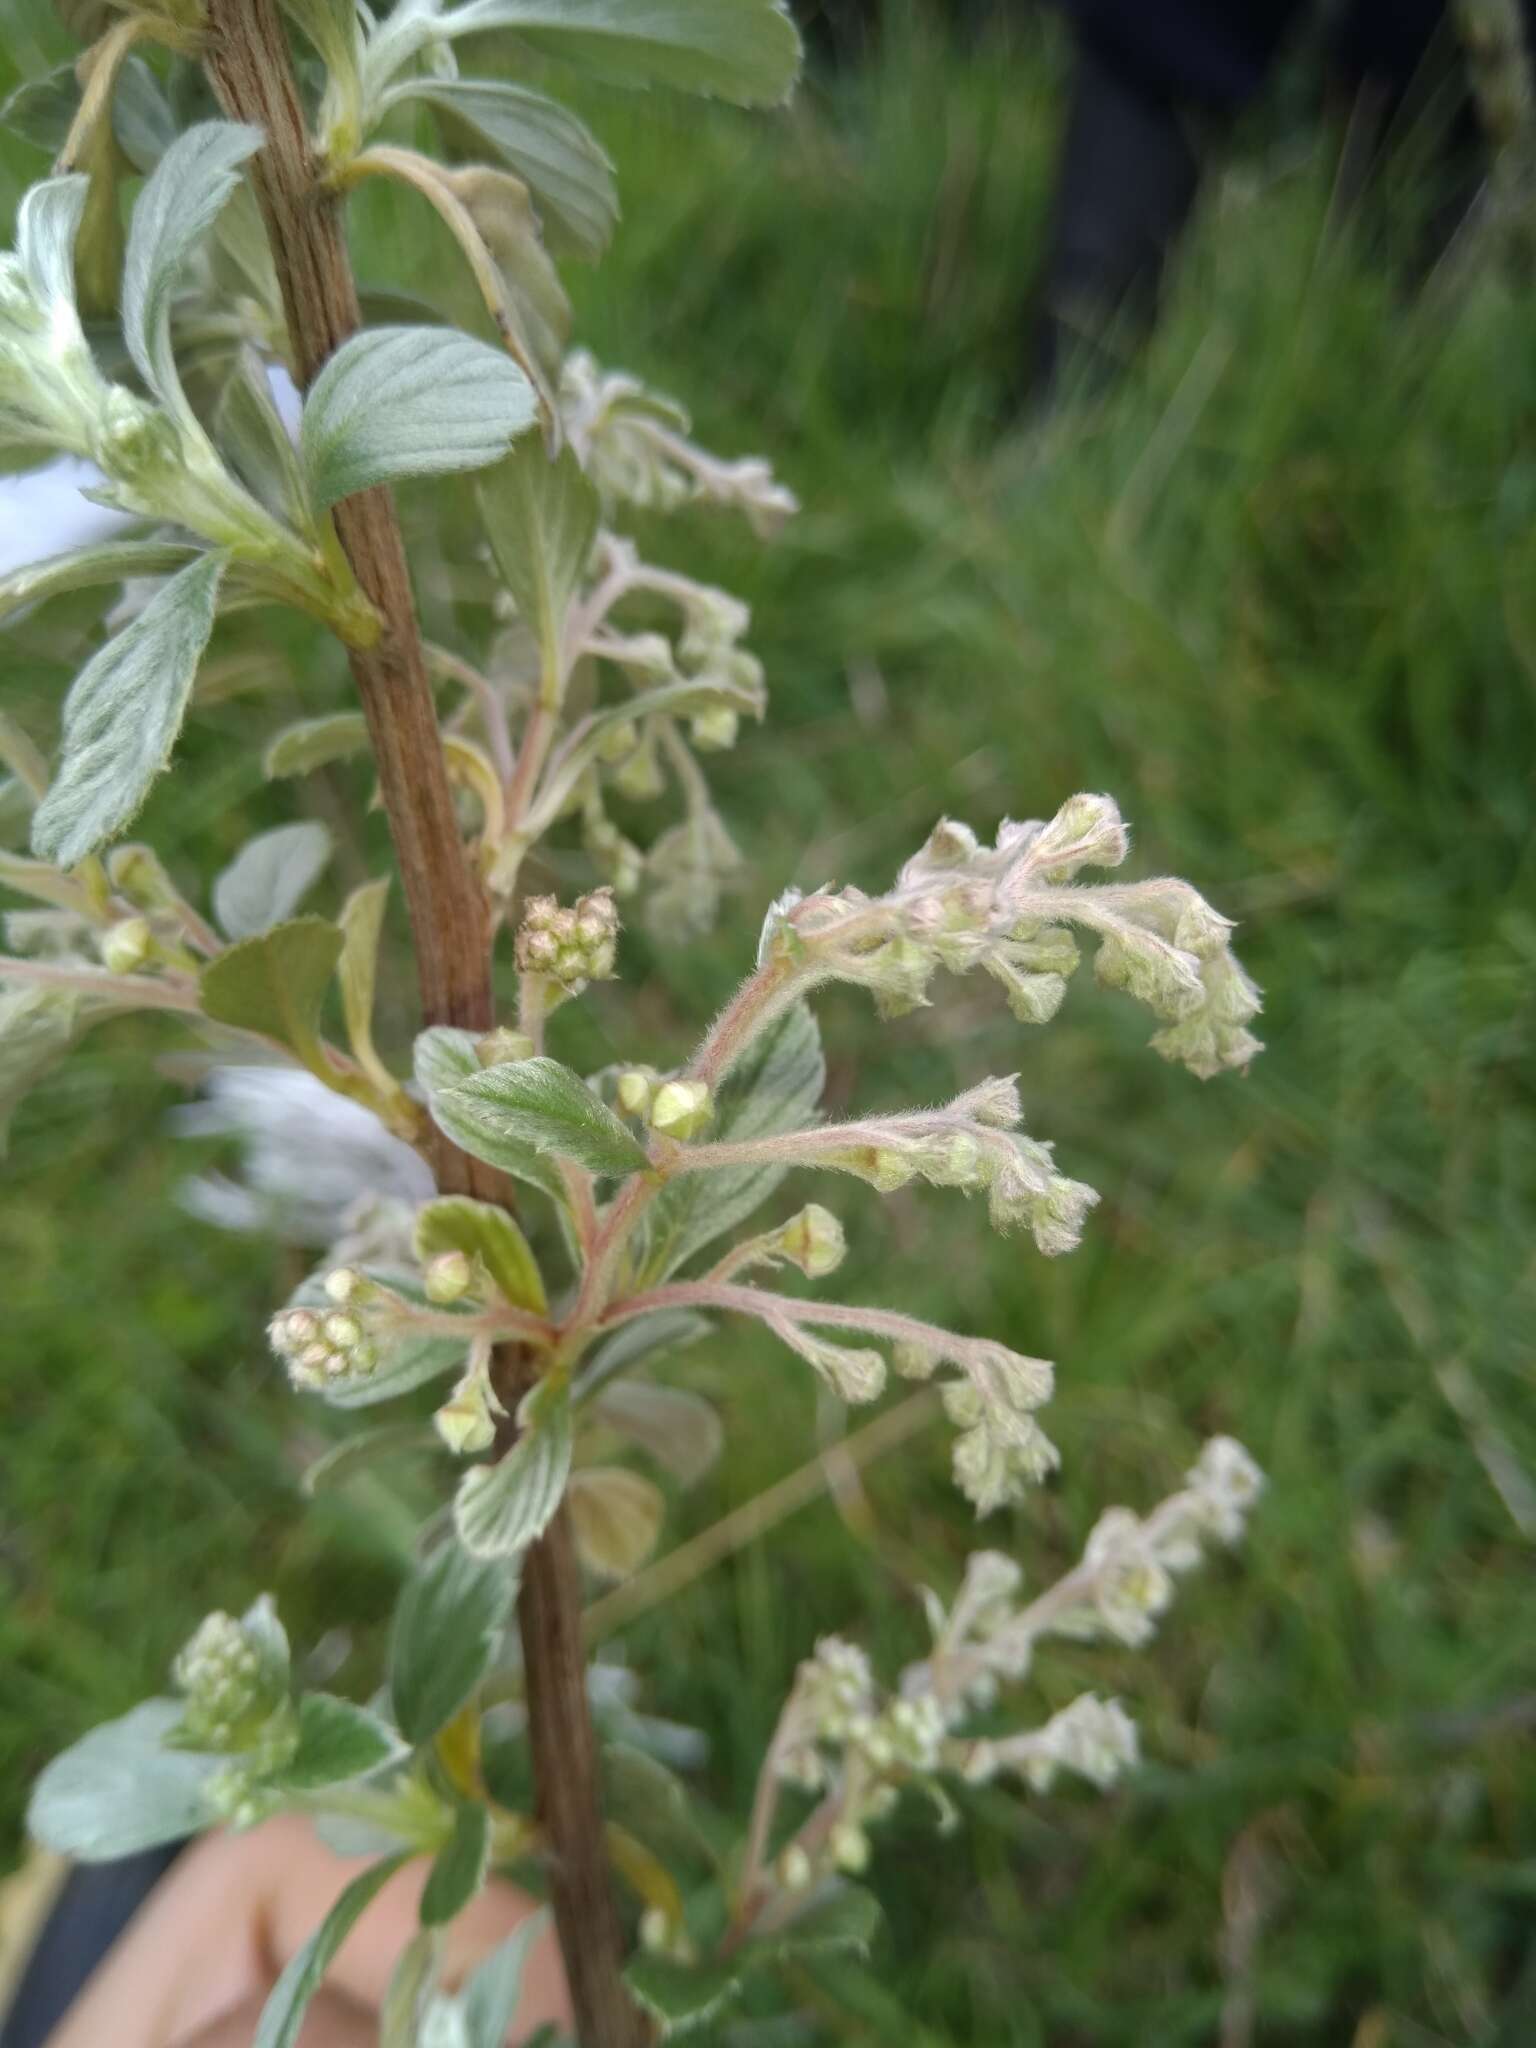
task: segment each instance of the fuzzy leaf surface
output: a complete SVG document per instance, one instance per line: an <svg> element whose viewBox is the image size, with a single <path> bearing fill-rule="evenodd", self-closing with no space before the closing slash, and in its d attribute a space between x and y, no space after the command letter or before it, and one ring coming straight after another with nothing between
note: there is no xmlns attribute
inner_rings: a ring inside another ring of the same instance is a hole
<svg viewBox="0 0 1536 2048"><path fill-rule="evenodd" d="M390 1645L389 1682L394 1713L403 1734L416 1747L428 1741L460 1711L489 1670L510 1614L517 1579L501 1559L489 1563L472 1557L459 1543L445 1542L417 1569L405 1585L397 1605Z"/></svg>
<svg viewBox="0 0 1536 2048"><path fill-rule="evenodd" d="M431 327L381 327L352 336L329 358L309 390L301 421L300 451L312 500L322 507L375 484L484 467L504 455L535 418L535 396L526 376L502 352L455 330Z"/></svg>
<svg viewBox="0 0 1536 2048"><path fill-rule="evenodd" d="M490 1164L516 1171L513 1159L527 1150L569 1158L596 1174L623 1175L648 1167L647 1155L623 1122L575 1073L549 1057L541 1056L525 1060L504 1062L481 1071L432 1096L432 1113L442 1129L466 1150Z"/></svg>
<svg viewBox="0 0 1536 2048"><path fill-rule="evenodd" d="M228 937L236 941L259 935L290 918L329 862L333 846L328 828L316 821L302 821L272 829L251 839L213 884L213 904L218 923Z"/></svg>
<svg viewBox="0 0 1536 2048"><path fill-rule="evenodd" d="M201 556L160 587L141 613L94 655L72 685L63 709L61 757L55 779L33 819L32 850L59 866L73 866L122 830L139 810L153 782L168 764L189 701L197 667L212 629L216 596L226 557L216 553Z"/></svg>

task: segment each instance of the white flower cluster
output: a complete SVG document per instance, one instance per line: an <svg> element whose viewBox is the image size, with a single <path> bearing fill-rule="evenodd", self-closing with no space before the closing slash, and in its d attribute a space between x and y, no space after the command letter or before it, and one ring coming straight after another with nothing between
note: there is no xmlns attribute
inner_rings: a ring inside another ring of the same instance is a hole
<svg viewBox="0 0 1536 2048"><path fill-rule="evenodd" d="M1258 991L1230 952L1231 926L1187 883L1165 877L1129 886L1078 882L1081 868L1117 866L1127 853L1128 835L1112 798L1082 794L1069 800L1051 821L1004 822L989 849L964 824L942 821L885 897L871 898L856 889L829 891L775 906L765 943L803 971L807 984L828 977L869 986L883 1014L895 1015L927 1002L927 987L938 968L960 973L979 967L999 981L1020 1020L1044 1023L1059 1006L1079 955L1070 924L1098 937L1097 978L1145 1002L1165 1023L1152 1040L1155 1049L1205 1078L1228 1068L1245 1068L1261 1047L1246 1027L1261 1007Z"/></svg>
<svg viewBox="0 0 1536 2048"><path fill-rule="evenodd" d="M610 978L614 973L619 920L611 889L606 887L582 896L572 908L562 908L554 896L536 896L527 901L516 942L517 965L522 972L542 975L559 984L569 994L577 994L591 981Z"/></svg>
<svg viewBox="0 0 1536 2048"><path fill-rule="evenodd" d="M1209 1440L1180 1490L1143 1519L1120 1507L1101 1517L1076 1568L1026 1606L1020 1604L1022 1574L1015 1561L993 1550L972 1554L952 1605L925 1594L933 1645L929 1656L904 1670L897 1694L883 1698L863 1650L839 1637L824 1638L798 1673L764 1769L774 1780L820 1796L823 1825L808 1823L776 1860L777 1882L795 1891L832 1868L860 1869L870 1853L865 1828L887 1814L904 1784L921 1785L947 1811L941 1780L951 1775L976 1784L1009 1775L1042 1793L1065 1771L1106 1789L1138 1761L1138 1731L1119 1701L1084 1693L1039 1726L979 1738L962 1732L973 1712L995 1708L1002 1683L1022 1680L1031 1669L1036 1645L1043 1637L1107 1635L1132 1645L1143 1643L1172 1593L1172 1576L1198 1563L1203 1540L1236 1541L1263 1486L1262 1476L1248 1453L1229 1437Z"/></svg>
<svg viewBox="0 0 1536 2048"><path fill-rule="evenodd" d="M1025 1137L1017 1130L1024 1116L1015 1077L987 1079L938 1110L909 1113L834 1127L805 1141L805 1150L817 1163L855 1174L887 1193L920 1178L935 1186L986 1193L991 1224L1001 1233L1028 1228L1042 1254L1053 1257L1077 1248L1087 1214L1099 1201L1096 1189L1062 1175L1055 1167L1050 1144Z"/></svg>
<svg viewBox="0 0 1536 2048"><path fill-rule="evenodd" d="M1137 1728L1118 1700L1102 1700L1089 1693L1078 1697L1038 1729L994 1740L983 1739L969 1746L963 1768L967 1782L987 1782L1000 1775L1016 1775L1036 1792L1047 1792L1062 1769L1083 1777L1103 1791L1140 1760Z"/></svg>
<svg viewBox="0 0 1536 2048"><path fill-rule="evenodd" d="M759 538L771 538L799 506L793 494L774 479L767 461L754 457L730 461L713 456L689 440L687 414L672 400L654 392L629 374L605 372L588 352L577 349L565 355L561 371L560 407L566 431L605 498L670 511L698 497L743 513Z"/></svg>
<svg viewBox="0 0 1536 2048"><path fill-rule="evenodd" d="M326 1275L325 1292L334 1306L328 1310L298 1306L280 1311L268 1325L269 1340L296 1389L314 1391L328 1384L368 1378L378 1367L380 1352L376 1336L368 1329L366 1312L375 1289L355 1268L339 1267Z"/></svg>

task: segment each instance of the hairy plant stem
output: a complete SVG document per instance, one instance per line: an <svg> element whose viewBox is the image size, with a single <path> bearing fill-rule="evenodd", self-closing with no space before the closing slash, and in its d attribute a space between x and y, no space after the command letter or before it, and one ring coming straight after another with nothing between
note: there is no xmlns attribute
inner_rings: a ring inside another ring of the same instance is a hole
<svg viewBox="0 0 1536 2048"><path fill-rule="evenodd" d="M466 858L450 789L399 525L388 489L376 488L342 501L334 508L337 535L363 589L384 619L384 633L375 648L347 650L368 725L411 918L425 1022L485 1031L494 1024L488 905ZM525 1559L518 1608L539 1819L549 1849L556 1920L582 2048L641 2048L649 2033L624 1984L622 1935L609 1875L599 1791L597 1747L586 1694L579 1576L568 1518L562 1509ZM208 0L205 63L225 112L263 127L268 141L251 168L283 294L295 374L302 387L361 320L336 198L325 192L308 136L275 0ZM443 1189L505 1199L500 1180L443 1141L433 1161ZM521 1346L500 1350L496 1365L507 1390L530 1382L532 1363Z"/></svg>

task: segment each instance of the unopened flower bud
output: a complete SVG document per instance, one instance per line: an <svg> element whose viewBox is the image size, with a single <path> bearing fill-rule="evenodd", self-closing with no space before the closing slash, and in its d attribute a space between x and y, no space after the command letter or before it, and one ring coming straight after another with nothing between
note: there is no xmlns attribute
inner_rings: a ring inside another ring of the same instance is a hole
<svg viewBox="0 0 1536 2048"><path fill-rule="evenodd" d="M353 1301L363 1290L366 1284L363 1276L356 1269L348 1267L338 1267L327 1273L323 1284L326 1297L339 1306ZM306 1313L300 1309L290 1313L295 1317Z"/></svg>
<svg viewBox="0 0 1536 2048"><path fill-rule="evenodd" d="M636 749L639 732L631 719L619 719L600 729L596 744L597 758L607 763L619 763Z"/></svg>
<svg viewBox="0 0 1536 2048"><path fill-rule="evenodd" d="M489 1448L495 1437L495 1425L489 1410L482 1382L467 1378L456 1390L451 1399L436 1411L432 1420L439 1436L448 1449L456 1456L469 1456Z"/></svg>
<svg viewBox="0 0 1536 2048"><path fill-rule="evenodd" d="M1129 849L1129 837L1114 799L1104 795L1079 794L1068 800L1030 846L1030 861L1052 880L1068 880L1081 866L1114 867L1123 861Z"/></svg>
<svg viewBox="0 0 1536 2048"><path fill-rule="evenodd" d="M810 1884L814 1874L812 1862L806 1851L797 1843L791 1843L782 1851L777 1864L777 1872L779 1883L784 1890L791 1892L804 1891Z"/></svg>
<svg viewBox="0 0 1536 2048"><path fill-rule="evenodd" d="M648 735L624 758L611 777L611 786L630 801L643 802L652 800L661 794L665 786L665 780L653 746Z"/></svg>
<svg viewBox="0 0 1536 2048"><path fill-rule="evenodd" d="M616 1084L616 1097L621 1110L633 1117L645 1117L650 1110L656 1084L654 1076L640 1069L630 1069L621 1074Z"/></svg>
<svg viewBox="0 0 1536 2048"><path fill-rule="evenodd" d="M870 1846L868 1837L862 1828L845 1821L832 1829L829 1839L829 1847L833 1860L838 1868L850 1874L858 1874L867 1869L870 1858Z"/></svg>
<svg viewBox="0 0 1536 2048"><path fill-rule="evenodd" d="M473 1285L474 1271L471 1259L463 1250L447 1250L433 1257L424 1268L423 1287L428 1301L438 1305L447 1305L462 1299Z"/></svg>
<svg viewBox="0 0 1536 2048"><path fill-rule="evenodd" d="M153 934L147 918L140 916L119 920L103 934L99 942L99 950L104 966L113 974L132 974L146 962L153 942Z"/></svg>
<svg viewBox="0 0 1536 2048"><path fill-rule="evenodd" d="M663 1953L671 1946L672 1924L670 1917L661 1907L653 1906L646 1909L640 1917L639 1934L642 1947L654 1953Z"/></svg>
<svg viewBox="0 0 1536 2048"><path fill-rule="evenodd" d="M823 1277L836 1270L845 1256L846 1242L842 1225L836 1216L821 1205L812 1203L803 1209L784 1226L779 1243L783 1254L809 1278Z"/></svg>
<svg viewBox="0 0 1536 2048"><path fill-rule="evenodd" d="M477 1040L475 1047L476 1058L482 1068L528 1059L534 1055L534 1041L525 1034L506 1027L499 1027Z"/></svg>
<svg viewBox="0 0 1536 2048"><path fill-rule="evenodd" d="M650 1121L653 1128L663 1135L680 1140L691 1138L707 1126L713 1115L712 1098L707 1084L701 1081L677 1080L662 1084L657 1090L650 1106Z"/></svg>
<svg viewBox="0 0 1536 2048"><path fill-rule="evenodd" d="M697 713L690 722L690 737L694 746L700 751L726 751L735 745L739 730L739 714L729 706L719 705Z"/></svg>

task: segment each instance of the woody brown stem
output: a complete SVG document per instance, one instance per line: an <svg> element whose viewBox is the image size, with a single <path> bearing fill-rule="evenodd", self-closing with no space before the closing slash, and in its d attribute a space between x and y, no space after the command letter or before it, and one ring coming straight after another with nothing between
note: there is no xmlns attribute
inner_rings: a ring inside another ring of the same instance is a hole
<svg viewBox="0 0 1536 2048"><path fill-rule="evenodd" d="M337 534L359 583L384 622L377 645L347 650L367 721L411 920L425 1022L485 1031L495 1023L487 904L465 856L447 775L397 516L389 490L377 487L341 501L334 510ZM525 1558L519 1602L531 1747L541 1819L551 1854L551 1890L582 2048L641 2048L649 2033L622 1981L622 1936L609 1878L599 1797L597 1747L586 1696L579 1578L564 1510ZM268 137L251 170L282 291L296 380L305 387L334 349L360 326L359 305L336 198L322 188L275 0L207 0L205 65L219 101L230 117L261 126ZM441 1188L505 1200L501 1178L439 1138L434 1163ZM508 1381L525 1381L531 1365L513 1351L501 1362Z"/></svg>

